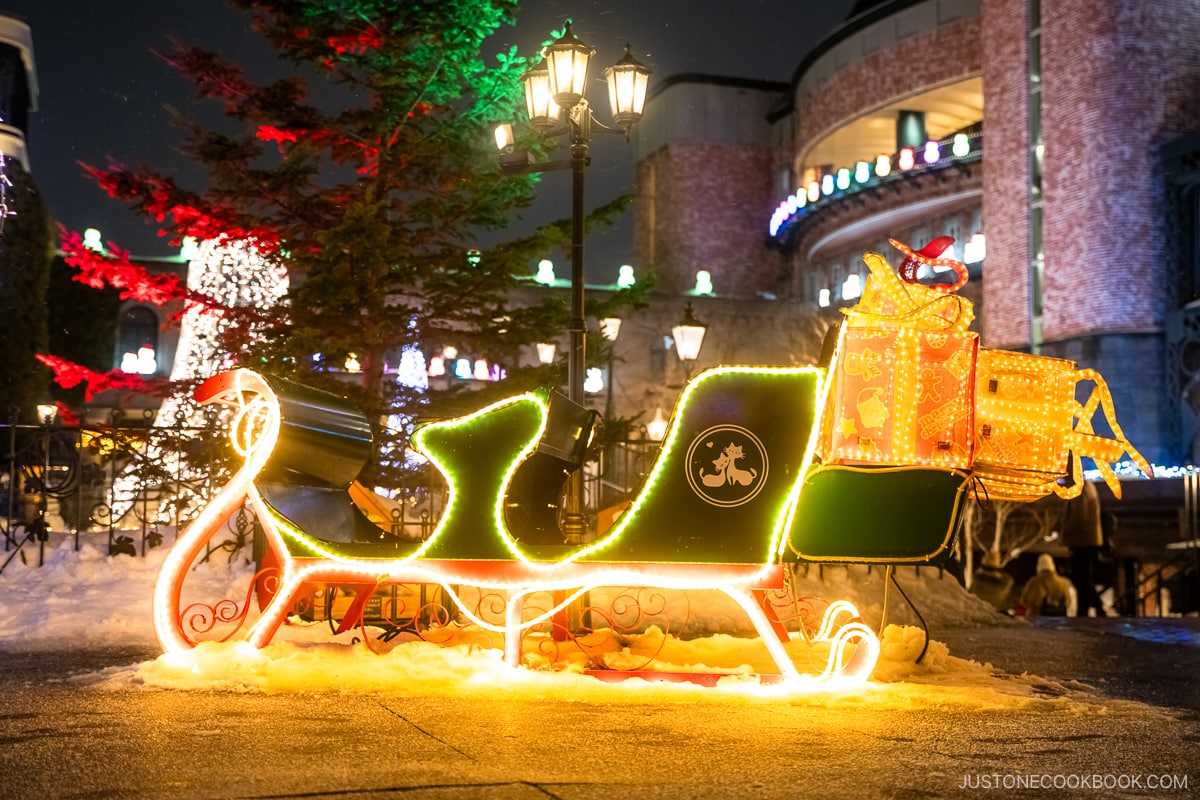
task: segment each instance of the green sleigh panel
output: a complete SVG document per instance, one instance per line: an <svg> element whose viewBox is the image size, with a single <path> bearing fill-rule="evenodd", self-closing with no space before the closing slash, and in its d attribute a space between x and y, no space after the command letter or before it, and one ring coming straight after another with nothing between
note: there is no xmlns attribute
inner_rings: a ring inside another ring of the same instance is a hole
<svg viewBox="0 0 1200 800"><path fill-rule="evenodd" d="M621 516L612 530L580 560L692 563L765 564L778 561L777 553L795 488L812 456L823 370L807 367L720 367L702 372L689 383L675 409L660 454L632 507Z"/></svg>
<svg viewBox="0 0 1200 800"><path fill-rule="evenodd" d="M785 560L848 563L937 564L949 553L972 478L965 471L911 467L822 466L813 468L805 480L788 535Z"/></svg>

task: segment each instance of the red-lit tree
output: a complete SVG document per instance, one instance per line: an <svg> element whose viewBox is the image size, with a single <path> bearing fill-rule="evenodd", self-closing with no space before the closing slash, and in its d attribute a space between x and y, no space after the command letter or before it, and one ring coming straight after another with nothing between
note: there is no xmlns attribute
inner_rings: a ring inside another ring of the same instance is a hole
<svg viewBox="0 0 1200 800"><path fill-rule="evenodd" d="M512 51L485 60L484 41L500 26L514 21L515 0L446 0L399 3L381 0L230 0L297 72L267 85L254 84L239 66L206 50L179 43L164 58L195 84L197 100L218 102L233 125L214 131L179 116L187 137L181 149L207 168L208 186L188 189L166 174L142 167L85 168L109 194L159 222L170 240L228 238L243 240L287 265L292 281L286 303L277 310L218 308L215 302L166 279L145 275L113 246L114 260L84 250L74 235L64 236L64 247L83 278L149 301L184 299L229 315L226 346L242 364L317 384L334 380L321 369L355 355L362 369L358 398L371 417L411 409L404 387L384 378L385 359L408 345L454 343L507 368L507 391L548 378L519 374L518 348L562 331L566 313L560 301L513 308L512 290L537 258L569 238L566 222L473 254L482 231L506 228L514 211L531 203L535 178L500 174L491 129L517 115L525 60ZM637 298L620 296L589 310L600 317ZM624 207L616 200L592 214L601 219ZM443 397L442 412L458 409Z"/></svg>

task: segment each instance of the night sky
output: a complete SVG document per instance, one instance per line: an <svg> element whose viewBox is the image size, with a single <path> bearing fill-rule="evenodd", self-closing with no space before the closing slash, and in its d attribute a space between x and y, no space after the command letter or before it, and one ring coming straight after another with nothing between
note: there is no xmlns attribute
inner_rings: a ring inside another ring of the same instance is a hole
<svg viewBox="0 0 1200 800"><path fill-rule="evenodd" d="M203 119L219 119L215 106L203 114L191 105L191 86L150 52L152 48L168 49L172 35L218 51L245 65L250 78L270 81L285 70L262 39L248 31L246 17L217 0L0 0L0 10L27 22L32 28L40 94L38 111L32 114L28 142L33 174L56 220L75 230L99 227L106 238L138 255L166 255L171 250L149 225L80 175L79 160L103 166L109 157L128 164L144 164L197 185L203 173L172 149L181 139L169 122L165 106L174 106ZM602 68L619 59L628 40L636 56L654 70L650 83L679 73L701 73L787 82L805 53L847 16L852 0L533 0L524 2L517 26L504 28L494 37L497 51L516 43L521 53L531 53L551 29L573 18L575 34L598 50L593 62ZM593 144L593 163L586 178L588 206L629 190L633 167L628 145L616 138L600 137ZM589 241L589 274L600 278L628 259L629 233L623 228ZM546 174L537 205L525 215L533 221L568 216L569 179L565 174ZM591 98L602 121L608 122L608 99L598 86Z"/></svg>

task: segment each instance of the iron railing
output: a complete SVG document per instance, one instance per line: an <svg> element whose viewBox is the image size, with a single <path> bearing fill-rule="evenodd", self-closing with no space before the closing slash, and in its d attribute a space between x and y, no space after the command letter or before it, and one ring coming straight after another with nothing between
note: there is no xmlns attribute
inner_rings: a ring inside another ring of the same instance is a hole
<svg viewBox="0 0 1200 800"><path fill-rule="evenodd" d="M0 537L3 541L0 572L19 554L26 563L43 564L48 541L69 539L77 550L86 541L106 549L108 553L142 556L155 547L172 544L176 533L189 523L225 481L238 461L218 421L205 426L89 425L0 425ZM656 456L660 444L645 438L611 445L598 458L585 464L586 497L591 514L633 497ZM393 535L411 539L426 539L439 519L446 500L446 486L430 469L421 479L405 487L375 489L384 496L376 510L376 521ZM247 510L230 521L228 539L215 547L232 555L253 542L254 518Z"/></svg>

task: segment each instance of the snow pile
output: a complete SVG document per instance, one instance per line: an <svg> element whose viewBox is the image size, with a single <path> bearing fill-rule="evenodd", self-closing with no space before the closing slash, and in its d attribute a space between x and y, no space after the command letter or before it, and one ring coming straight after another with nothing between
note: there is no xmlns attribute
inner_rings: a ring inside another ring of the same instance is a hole
<svg viewBox="0 0 1200 800"><path fill-rule="evenodd" d="M781 699L793 702L896 708L956 705L984 709L1017 705L1107 713L1083 687L1063 685L1035 677L1000 677L991 667L951 655L944 644L932 640L921 665L914 662L925 641L921 629L908 624L889 624L884 631L881 655L870 684L848 691L835 683L798 688L764 685L752 673L773 671L762 643L741 633L746 625L734 603L714 592L689 600L690 638L678 638L655 627L599 642L586 656L569 648L556 652L554 670L514 669L504 665L495 635L464 627L448 646L419 641L361 642L358 630L332 638L327 622L286 626L271 645L259 651L243 643L204 643L190 651L73 678L79 682L108 689L142 687L260 692L375 692L404 696L439 694L505 696L603 702L693 702L698 698ZM0 651L155 645L150 608L153 583L165 551L152 551L146 558L109 557L87 544L77 554L67 542L48 552L44 568L27 567L15 560L0 577L7 613L0 618ZM905 570L900 583L933 625L1020 624L992 612L947 575L939 578L935 570ZM798 576L799 592L858 602L870 625L878 621L882 603L883 571L826 566ZM613 668L646 665L675 670L741 672L721 679L716 689L635 679L613 684L582 673L597 660ZM196 565L187 588L241 602L253 569L218 552L207 562ZM905 622L895 593L888 604L893 622ZM803 641L788 645L803 670Z"/></svg>

